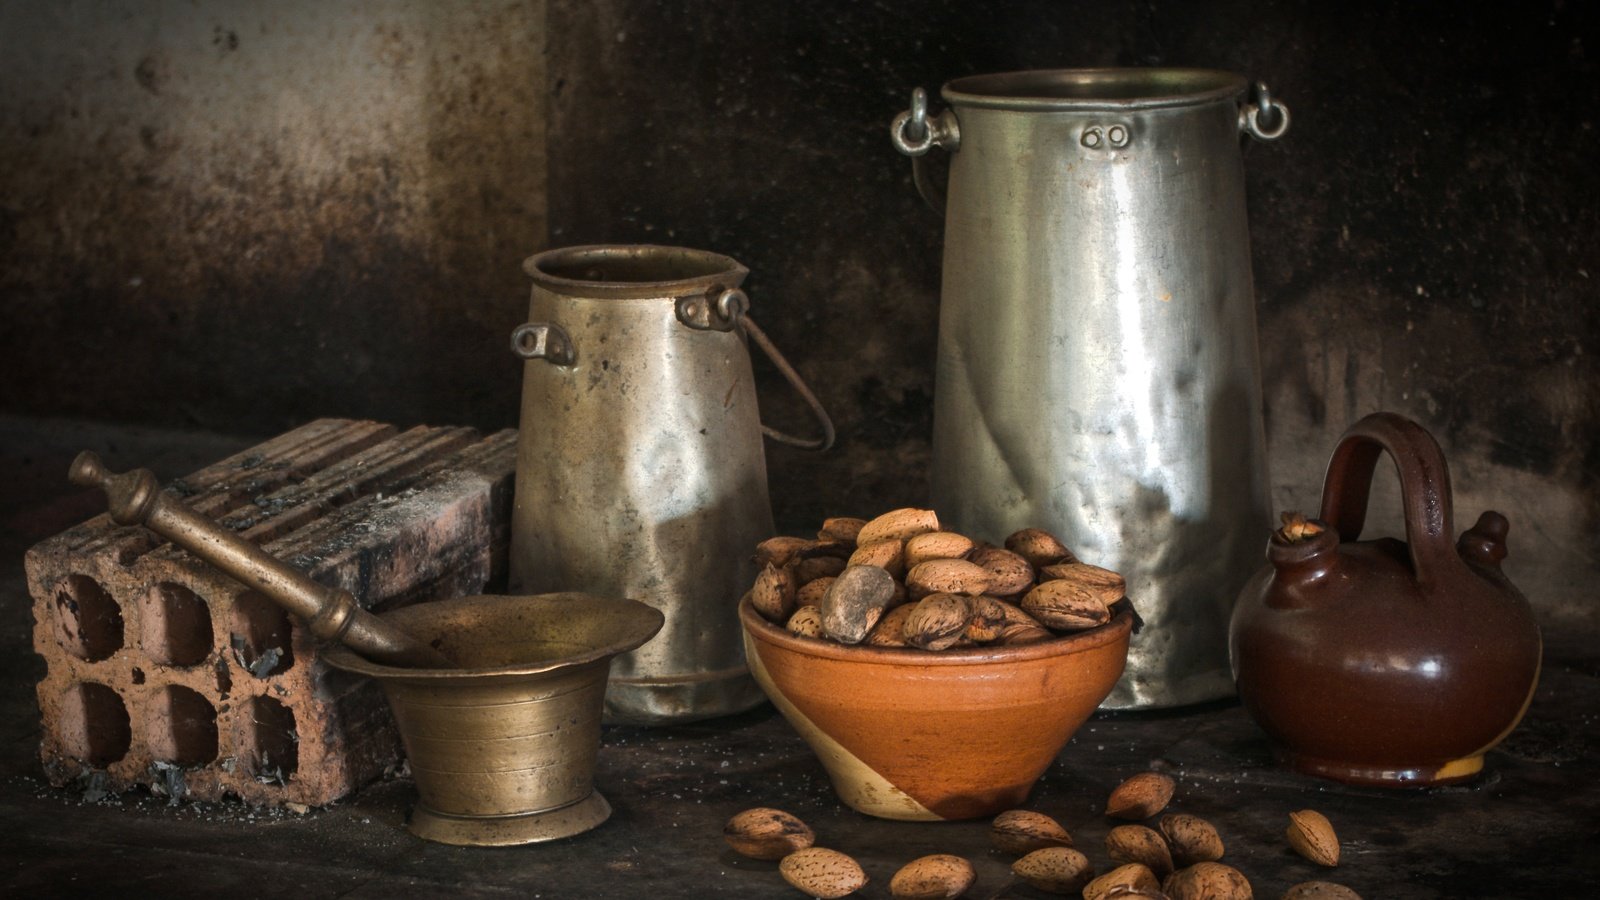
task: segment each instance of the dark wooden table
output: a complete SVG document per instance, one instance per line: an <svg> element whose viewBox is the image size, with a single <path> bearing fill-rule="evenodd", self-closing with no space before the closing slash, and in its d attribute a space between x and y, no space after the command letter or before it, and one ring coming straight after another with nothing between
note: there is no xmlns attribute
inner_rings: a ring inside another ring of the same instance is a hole
<svg viewBox="0 0 1600 900"><path fill-rule="evenodd" d="M756 805L784 807L813 825L820 843L856 856L872 880L860 897L888 897L888 879L901 864L925 853L955 853L971 859L980 878L968 897L1044 897L1026 886L1007 886L1009 860L988 850L987 823L915 824L875 820L842 807L808 748L769 706L728 719L668 728L608 728L600 758L598 785L615 809L612 819L594 832L551 844L510 849L467 849L424 843L403 829L413 787L402 773L378 782L330 808L296 812L222 803L178 803L141 793L99 798L86 787L51 789L39 771L36 684L44 668L31 649L31 616L20 564L30 543L98 512L100 499L67 486L63 474L73 453L86 447L144 463L168 479L252 443L256 439L150 432L67 423L0 420L0 554L0 724L0 896L104 894L225 897L507 896L561 898L799 897L777 875L776 864L739 859L722 842L721 826L734 813ZM1169 773L1179 785L1171 808L1214 822L1228 846L1225 860L1249 876L1257 897L1276 898L1297 881L1340 881L1367 898L1590 897L1600 888L1600 792L1593 770L1600 757L1600 650L1549 633L1541 684L1523 725L1489 756L1486 774L1470 786L1402 791L1352 788L1293 774L1277 767L1262 735L1235 702L1160 713L1101 714L1082 729L1039 783L1027 807L1056 816L1100 869L1109 867L1102 840L1113 823L1102 814L1107 793L1124 777L1149 768ZM1310 807L1329 816L1343 843L1342 865L1321 870L1291 852L1283 836L1291 811Z"/></svg>

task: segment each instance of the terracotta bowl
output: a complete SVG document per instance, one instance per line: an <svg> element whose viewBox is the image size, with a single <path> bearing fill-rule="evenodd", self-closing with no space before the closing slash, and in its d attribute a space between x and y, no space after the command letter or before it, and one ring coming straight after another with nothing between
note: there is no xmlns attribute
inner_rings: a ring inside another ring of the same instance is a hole
<svg viewBox="0 0 1600 900"><path fill-rule="evenodd" d="M1133 620L1132 609L1124 602L1108 625L1038 644L935 652L854 646L795 636L761 618L746 598L739 607L750 670L767 696L818 755L843 803L863 813L899 820L954 820L988 816L1020 805L1069 739L1109 693L1123 672Z"/></svg>

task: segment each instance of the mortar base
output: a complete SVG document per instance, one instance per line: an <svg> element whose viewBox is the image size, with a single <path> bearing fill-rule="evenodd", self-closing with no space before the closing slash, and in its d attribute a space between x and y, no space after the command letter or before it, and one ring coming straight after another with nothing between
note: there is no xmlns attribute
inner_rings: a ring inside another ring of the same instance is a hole
<svg viewBox="0 0 1600 900"><path fill-rule="evenodd" d="M575 803L559 808L509 816L460 816L431 810L419 803L414 808L407 828L414 834L427 840L461 846L511 846L549 841L568 837L593 829L610 817L611 807L599 792L592 792L589 796Z"/></svg>

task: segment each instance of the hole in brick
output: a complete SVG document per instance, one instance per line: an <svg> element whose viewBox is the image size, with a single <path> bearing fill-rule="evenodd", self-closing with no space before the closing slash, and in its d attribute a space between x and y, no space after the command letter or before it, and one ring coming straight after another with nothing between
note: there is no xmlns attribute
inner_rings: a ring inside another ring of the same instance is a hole
<svg viewBox="0 0 1600 900"><path fill-rule="evenodd" d="M234 601L231 619L230 645L240 666L257 678L264 678L281 673L292 666L294 659L291 646L292 624L289 615L284 609L257 592L246 592Z"/></svg>
<svg viewBox="0 0 1600 900"><path fill-rule="evenodd" d="M173 684L161 692L156 700L149 723L147 736L154 759L184 767L204 765L214 760L218 753L217 713L213 705L195 690Z"/></svg>
<svg viewBox="0 0 1600 900"><path fill-rule="evenodd" d="M159 662L176 666L192 666L205 660L211 653L214 639L210 613L206 602L188 588L172 583L160 583L145 597L142 631L142 642L145 652Z"/></svg>
<svg viewBox="0 0 1600 900"><path fill-rule="evenodd" d="M298 764L298 736L294 714L287 706L270 697L257 697L250 702L244 738L250 770L258 780L264 783L285 784L296 771Z"/></svg>
<svg viewBox="0 0 1600 900"><path fill-rule="evenodd" d="M134 685L141 685L145 683L146 678L145 674L141 668L135 667L131 669L131 680Z"/></svg>
<svg viewBox="0 0 1600 900"><path fill-rule="evenodd" d="M119 604L97 581L85 575L70 575L58 589L55 596L55 612L58 639L65 650L84 660L95 661L106 659L123 647L124 638L124 622Z"/></svg>
<svg viewBox="0 0 1600 900"><path fill-rule="evenodd" d="M126 706L116 691L102 684L87 682L71 687L61 699L60 735L68 754L93 766L102 768L123 758L131 746L130 720Z"/></svg>

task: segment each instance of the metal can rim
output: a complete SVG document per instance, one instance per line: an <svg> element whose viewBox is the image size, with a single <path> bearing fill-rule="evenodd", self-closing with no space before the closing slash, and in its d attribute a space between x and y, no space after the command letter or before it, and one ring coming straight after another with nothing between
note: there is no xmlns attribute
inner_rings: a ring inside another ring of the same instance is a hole
<svg viewBox="0 0 1600 900"><path fill-rule="evenodd" d="M714 285L736 289L748 273L748 269L731 257L714 252L681 247L645 244L595 244L552 249L531 256L524 261L523 269L537 285L557 294L604 298L670 298L704 291Z"/></svg>
<svg viewBox="0 0 1600 900"><path fill-rule="evenodd" d="M1245 93L1249 83L1244 76L1227 71L1198 68L1101 68L1028 70L961 77L945 83L940 94L952 106L1025 111L1093 111L1151 109L1194 106L1223 101L1235 101Z"/></svg>

